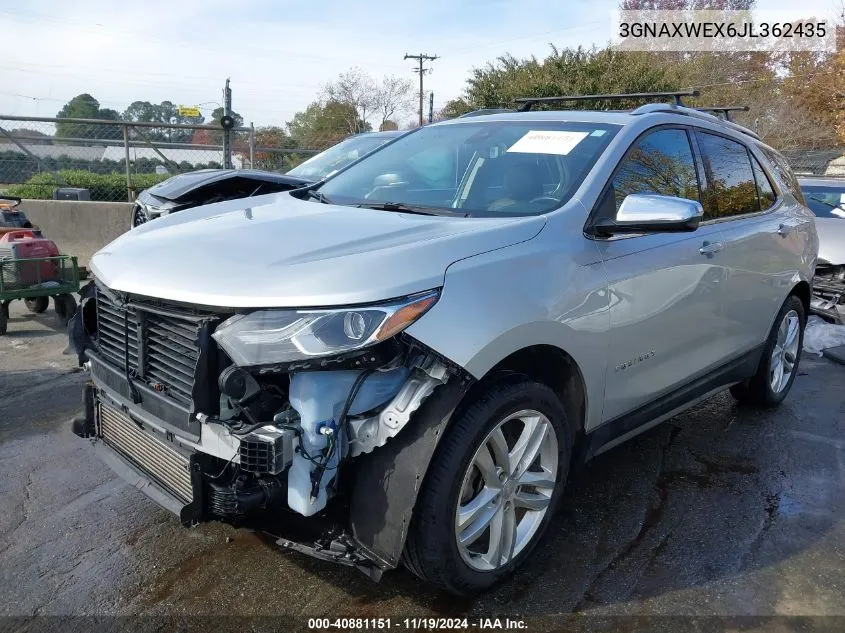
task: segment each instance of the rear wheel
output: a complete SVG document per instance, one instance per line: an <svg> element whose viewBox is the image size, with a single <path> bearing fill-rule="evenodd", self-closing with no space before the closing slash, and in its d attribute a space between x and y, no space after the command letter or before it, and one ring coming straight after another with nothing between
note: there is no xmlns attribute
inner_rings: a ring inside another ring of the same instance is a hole
<svg viewBox="0 0 845 633"><path fill-rule="evenodd" d="M37 313L43 313L49 305L49 298L46 296L41 296L37 297L24 299L25 305L30 312Z"/></svg>
<svg viewBox="0 0 845 633"><path fill-rule="evenodd" d="M757 372L753 377L742 383L733 386L730 390L733 396L740 402L766 408L776 407L783 401L791 388L797 374L803 343L804 327L807 321L802 301L797 296L790 296L783 305L776 319L764 349Z"/></svg>
<svg viewBox="0 0 845 633"><path fill-rule="evenodd" d="M0 335L5 335L7 332L7 326L9 315L8 302L0 302Z"/></svg>
<svg viewBox="0 0 845 633"><path fill-rule="evenodd" d="M572 438L563 407L555 393L545 386L525 378L518 378L512 382L491 387L454 422L441 442L418 501L405 552L405 564L419 577L455 594L473 593L487 588L512 573L528 556L542 536L558 502L569 468Z"/></svg>

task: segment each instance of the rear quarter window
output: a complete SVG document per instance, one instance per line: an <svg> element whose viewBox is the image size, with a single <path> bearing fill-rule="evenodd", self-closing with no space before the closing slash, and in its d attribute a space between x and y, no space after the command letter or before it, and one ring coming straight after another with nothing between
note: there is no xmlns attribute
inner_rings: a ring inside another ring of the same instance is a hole
<svg viewBox="0 0 845 633"><path fill-rule="evenodd" d="M771 165L772 169L784 188L786 188L801 204L806 204L800 185L789 164L785 157L771 148L764 145L758 145L759 148Z"/></svg>

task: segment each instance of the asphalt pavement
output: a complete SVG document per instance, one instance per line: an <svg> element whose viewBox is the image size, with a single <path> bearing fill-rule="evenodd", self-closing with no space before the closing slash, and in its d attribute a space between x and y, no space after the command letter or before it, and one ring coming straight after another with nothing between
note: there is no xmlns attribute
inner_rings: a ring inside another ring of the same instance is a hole
<svg viewBox="0 0 845 633"><path fill-rule="evenodd" d="M515 577L481 597L461 599L434 592L401 568L375 584L357 572L278 549L269 539L216 522L188 529L120 479L95 457L89 443L71 434L68 421L81 407L81 387L85 379L73 356L61 355L67 343L53 311L31 316L18 301L12 305L8 336L0 337L0 615L196 615L329 617L510 616L537 621L574 613L586 616L845 616L845 367L806 355L791 394L779 410L764 412L738 407L726 392L593 460L569 484L564 503L534 558ZM845 620L821 619L812 622L840 626Z"/></svg>

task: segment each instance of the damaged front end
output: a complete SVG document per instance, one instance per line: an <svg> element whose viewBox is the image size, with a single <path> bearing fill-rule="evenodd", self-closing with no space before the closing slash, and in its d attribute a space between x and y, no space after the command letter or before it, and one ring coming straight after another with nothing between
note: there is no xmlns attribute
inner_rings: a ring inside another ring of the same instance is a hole
<svg viewBox="0 0 845 633"><path fill-rule="evenodd" d="M845 265L835 265L820 261L817 266L813 280L813 287L811 301L811 312L837 324L845 324Z"/></svg>
<svg viewBox="0 0 845 633"><path fill-rule="evenodd" d="M321 310L261 310L235 314L131 297L95 284L86 288L80 309L69 329L72 344L92 378L85 391L86 416L74 422L74 433L93 439L98 451L126 480L175 513L188 525L214 518L254 527L279 536L278 544L359 568L374 578L398 564L418 490L443 428L472 380L460 368L401 332L438 301L437 290L371 306Z"/></svg>

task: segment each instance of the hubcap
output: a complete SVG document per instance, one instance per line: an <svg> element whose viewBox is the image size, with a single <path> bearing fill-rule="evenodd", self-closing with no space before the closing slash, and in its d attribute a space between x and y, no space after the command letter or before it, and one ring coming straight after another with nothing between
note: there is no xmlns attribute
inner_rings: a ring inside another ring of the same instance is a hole
<svg viewBox="0 0 845 633"><path fill-rule="evenodd" d="M773 349L770 364L770 382L772 390L776 395L785 389L791 378L798 356L800 320L796 310L790 310L784 317L778 330L776 343Z"/></svg>
<svg viewBox="0 0 845 633"><path fill-rule="evenodd" d="M481 571L490 571L505 565L527 546L537 531L548 509L555 486L558 470L558 445L554 429L546 416L535 410L522 410L503 419L480 445L463 477L460 497L456 509L455 530L458 549L464 562L472 568Z"/></svg>

